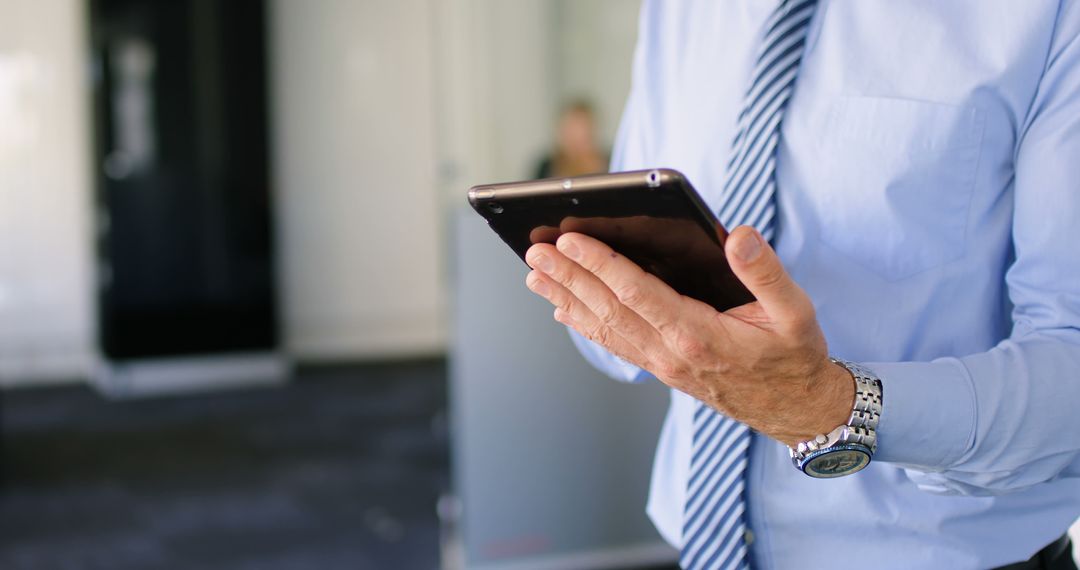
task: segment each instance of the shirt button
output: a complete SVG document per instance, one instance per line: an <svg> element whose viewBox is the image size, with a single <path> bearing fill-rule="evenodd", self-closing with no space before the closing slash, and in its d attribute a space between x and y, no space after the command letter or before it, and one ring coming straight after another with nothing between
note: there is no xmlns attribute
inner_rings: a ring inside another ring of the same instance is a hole
<svg viewBox="0 0 1080 570"><path fill-rule="evenodd" d="M744 539L747 546L753 544L755 538L753 533L750 529L746 529L744 533Z"/></svg>

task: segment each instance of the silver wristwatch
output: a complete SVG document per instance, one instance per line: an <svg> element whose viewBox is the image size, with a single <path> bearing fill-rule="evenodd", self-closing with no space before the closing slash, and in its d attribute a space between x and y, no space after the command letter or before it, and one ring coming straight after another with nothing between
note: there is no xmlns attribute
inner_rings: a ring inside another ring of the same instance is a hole
<svg viewBox="0 0 1080 570"><path fill-rule="evenodd" d="M817 478L832 478L852 474L867 466L876 450L877 438L876 430L882 411L883 398L881 381L874 373L859 364L831 358L832 362L841 365L851 373L855 384L855 396L852 414L847 424L839 426L829 433L818 435L789 449L794 466L809 476Z"/></svg>

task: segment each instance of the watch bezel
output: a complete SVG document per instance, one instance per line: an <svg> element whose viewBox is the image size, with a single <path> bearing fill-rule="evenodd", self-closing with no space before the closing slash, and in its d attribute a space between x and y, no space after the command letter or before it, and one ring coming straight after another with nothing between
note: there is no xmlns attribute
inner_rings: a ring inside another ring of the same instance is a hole
<svg viewBox="0 0 1080 570"><path fill-rule="evenodd" d="M872 460L873 453L869 447L858 443L852 442L848 443L840 443L824 448L808 452L801 458L797 458L798 468L808 476L816 478L836 478L856 473L866 468ZM859 459L842 470L824 470L820 469L821 460L828 459L836 460L836 457L828 458L839 453L852 454Z"/></svg>

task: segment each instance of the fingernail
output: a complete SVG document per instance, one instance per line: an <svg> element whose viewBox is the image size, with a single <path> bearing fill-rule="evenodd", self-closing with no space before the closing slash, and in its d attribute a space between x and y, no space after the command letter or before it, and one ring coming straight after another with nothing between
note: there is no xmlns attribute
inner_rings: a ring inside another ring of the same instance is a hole
<svg viewBox="0 0 1080 570"><path fill-rule="evenodd" d="M754 261L760 255L762 248L761 239L755 231L751 236L748 236L739 241L734 249L735 254L741 261L748 262Z"/></svg>
<svg viewBox="0 0 1080 570"><path fill-rule="evenodd" d="M574 260L578 260L580 256L580 249L571 241L563 241L558 244L558 249L568 257Z"/></svg>
<svg viewBox="0 0 1080 570"><path fill-rule="evenodd" d="M547 297L549 293L549 288L547 284L539 279L535 278L529 282L530 289L537 294L542 296Z"/></svg>
<svg viewBox="0 0 1080 570"><path fill-rule="evenodd" d="M539 254L533 258L533 266L545 273L550 273L554 269L554 265L552 261L547 255Z"/></svg>

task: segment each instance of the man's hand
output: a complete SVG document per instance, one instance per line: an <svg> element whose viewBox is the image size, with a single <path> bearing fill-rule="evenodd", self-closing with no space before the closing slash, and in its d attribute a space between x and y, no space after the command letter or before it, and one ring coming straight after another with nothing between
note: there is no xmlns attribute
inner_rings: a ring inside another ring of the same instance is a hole
<svg viewBox="0 0 1080 570"><path fill-rule="evenodd" d="M530 248L525 259L534 270L526 277L529 288L555 305L555 319L608 349L614 354L654 374L659 380L790 446L847 422L854 399L854 382L846 370L829 362L826 343L809 297L788 275L774 252L755 229L744 226L734 229L724 247L733 272L759 300L721 313L701 301L686 297L599 241L579 233L562 234L555 246L541 243Z"/></svg>

